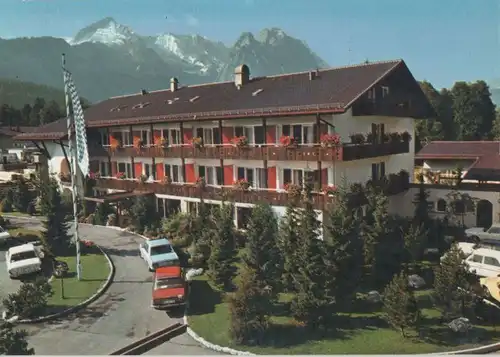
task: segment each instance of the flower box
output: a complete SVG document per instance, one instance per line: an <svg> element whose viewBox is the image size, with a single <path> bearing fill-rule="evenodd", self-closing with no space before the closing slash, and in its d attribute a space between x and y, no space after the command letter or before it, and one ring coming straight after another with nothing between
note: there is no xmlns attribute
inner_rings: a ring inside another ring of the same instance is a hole
<svg viewBox="0 0 500 357"><path fill-rule="evenodd" d="M172 182L172 181L170 177L168 176L164 176L161 182L161 183L165 185L173 183Z"/></svg>
<svg viewBox="0 0 500 357"><path fill-rule="evenodd" d="M240 147L244 147L248 146L248 138L245 136L241 136L237 137L234 137L232 140L232 142L235 146Z"/></svg>
<svg viewBox="0 0 500 357"><path fill-rule="evenodd" d="M297 197L301 195L302 191L302 189L299 185L293 184L285 184L284 187L285 191L291 196L293 197Z"/></svg>
<svg viewBox="0 0 500 357"><path fill-rule="evenodd" d="M331 195L335 193L337 191L337 187L333 185L328 185L323 188L322 192L327 195Z"/></svg>
<svg viewBox="0 0 500 357"><path fill-rule="evenodd" d="M145 183L148 179L149 178L145 175L140 175L138 178L139 182L141 183Z"/></svg>
<svg viewBox="0 0 500 357"><path fill-rule="evenodd" d="M284 147L294 147L296 146L296 142L294 138L290 136L281 136L280 139L280 144Z"/></svg>
<svg viewBox="0 0 500 357"><path fill-rule="evenodd" d="M125 179L126 177L125 173L123 172L119 172L115 174L115 178L120 179Z"/></svg>
<svg viewBox="0 0 500 357"><path fill-rule="evenodd" d="M323 134L320 139L321 146L324 147L337 147L341 145L341 139L340 135L336 134Z"/></svg>
<svg viewBox="0 0 500 357"><path fill-rule="evenodd" d="M206 182L204 177L198 177L196 180L196 185L197 187L201 187L202 188L206 186Z"/></svg>
<svg viewBox="0 0 500 357"><path fill-rule="evenodd" d="M157 147L163 149L167 149L169 147L169 143L167 139L165 138L161 138L159 142L157 143Z"/></svg>
<svg viewBox="0 0 500 357"><path fill-rule="evenodd" d="M233 186L235 189L247 191L250 187L250 183L245 179L240 179L233 182Z"/></svg>
<svg viewBox="0 0 500 357"><path fill-rule="evenodd" d="M200 137L193 137L191 140L192 147L199 148L203 147L203 139Z"/></svg>

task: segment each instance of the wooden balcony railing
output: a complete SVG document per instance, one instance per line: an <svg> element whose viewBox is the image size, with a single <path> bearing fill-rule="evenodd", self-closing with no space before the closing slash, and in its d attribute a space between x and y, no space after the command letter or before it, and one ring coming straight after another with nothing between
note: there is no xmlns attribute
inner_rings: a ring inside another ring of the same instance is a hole
<svg viewBox="0 0 500 357"><path fill-rule="evenodd" d="M121 157L152 157L175 158L207 159L264 160L289 161L349 161L367 158L405 153L409 153L409 142L390 142L381 144L345 144L338 147L323 147L319 145L311 146L300 145L296 147L289 148L281 146L258 146L238 147L231 145L212 145L207 145L200 148L196 148L189 145L180 146L171 146L167 148L155 147L146 147L138 148L130 147L114 148L106 147L104 148L110 156ZM89 150L91 156L102 156L103 151L102 148L93 148Z"/></svg>
<svg viewBox="0 0 500 357"><path fill-rule="evenodd" d="M104 178L98 178L96 181L96 187L102 189L109 189L125 191L147 191L160 194L183 197L202 197L205 199L221 201L224 200L231 200L235 202L255 204L259 202L266 202L272 205L281 206L286 206L290 201L291 197L289 193L285 191L265 190L242 190L229 187L200 186L195 184L166 184L158 182L142 182L138 180L126 179ZM385 179L375 182L369 182L370 185L377 185L388 195L394 195L403 192L409 188L409 178L407 173L403 172L399 174L391 174ZM319 210L325 209L329 203L333 203L333 197L322 193L313 193L313 200L314 207ZM365 202L364 194L363 190L354 190L351 199L354 206L358 206ZM299 204L303 204L303 200L299 200Z"/></svg>

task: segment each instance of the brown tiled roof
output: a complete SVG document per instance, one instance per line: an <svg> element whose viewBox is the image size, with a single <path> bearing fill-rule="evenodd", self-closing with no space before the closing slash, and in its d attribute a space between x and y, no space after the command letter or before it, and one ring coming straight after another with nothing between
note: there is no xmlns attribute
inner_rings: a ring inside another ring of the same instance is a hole
<svg viewBox="0 0 500 357"><path fill-rule="evenodd" d="M496 180L500 178L500 141L433 141L420 150L415 156L416 159L470 159L475 161L468 170L464 178L470 180Z"/></svg>
<svg viewBox="0 0 500 357"><path fill-rule="evenodd" d="M252 117L295 115L305 113L325 113L344 112L362 95L374 85L401 66L407 67L402 59L321 70L314 74L315 78L310 81L310 72L305 72L273 76L253 78L238 89L233 81L181 87L172 93L170 89L111 98L93 105L85 111L85 117L88 127L98 127L119 125L145 124L154 122ZM42 127L37 132L43 136L24 134L15 139L30 138L52 138L66 131L65 119Z"/></svg>
<svg viewBox="0 0 500 357"><path fill-rule="evenodd" d="M29 133L33 132L37 129L39 128L39 127L11 126L2 126L4 127L0 127L0 134L3 135L7 136L12 137L19 135L21 133Z"/></svg>

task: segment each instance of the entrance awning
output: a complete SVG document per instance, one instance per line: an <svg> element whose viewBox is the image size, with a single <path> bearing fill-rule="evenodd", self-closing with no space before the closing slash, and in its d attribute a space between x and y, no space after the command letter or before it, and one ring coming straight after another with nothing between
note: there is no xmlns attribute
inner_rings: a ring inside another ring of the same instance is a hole
<svg viewBox="0 0 500 357"><path fill-rule="evenodd" d="M100 203L112 203L122 201L126 199L132 198L149 195L153 195L153 192L137 191L130 191L126 192L121 192L113 193L97 197L84 197L84 200L89 201Z"/></svg>

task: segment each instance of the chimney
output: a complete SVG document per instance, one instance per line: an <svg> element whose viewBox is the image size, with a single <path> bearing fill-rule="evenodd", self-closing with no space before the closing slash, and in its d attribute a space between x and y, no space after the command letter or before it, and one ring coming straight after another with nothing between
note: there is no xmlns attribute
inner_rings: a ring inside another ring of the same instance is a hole
<svg viewBox="0 0 500 357"><path fill-rule="evenodd" d="M146 89L142 89L141 91L141 95L147 95L148 93Z"/></svg>
<svg viewBox="0 0 500 357"><path fill-rule="evenodd" d="M234 75L234 81L235 85L239 88L244 85L248 83L250 79L250 71L248 66L244 64L243 64L235 68Z"/></svg>
<svg viewBox="0 0 500 357"><path fill-rule="evenodd" d="M178 79L174 77L170 79L170 88L171 92L175 92L178 88Z"/></svg>

